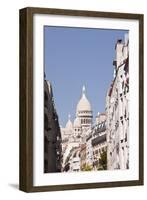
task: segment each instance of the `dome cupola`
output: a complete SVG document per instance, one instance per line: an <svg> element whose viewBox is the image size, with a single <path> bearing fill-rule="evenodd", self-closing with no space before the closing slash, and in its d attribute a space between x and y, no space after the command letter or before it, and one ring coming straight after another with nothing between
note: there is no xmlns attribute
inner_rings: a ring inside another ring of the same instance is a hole
<svg viewBox="0 0 147 200"><path fill-rule="evenodd" d="M70 119L71 115L70 117L70 113L68 116L68 120L66 124L66 127L65 128L69 130L73 129L73 125Z"/></svg>
<svg viewBox="0 0 147 200"><path fill-rule="evenodd" d="M74 128L78 128L81 127L81 123L79 118L77 116L74 121Z"/></svg>
<svg viewBox="0 0 147 200"><path fill-rule="evenodd" d="M83 86L82 91L82 96L79 102L78 101L76 112L77 116L81 115L79 114L86 115L92 115L92 111L90 103L85 94L85 89L86 91L85 86Z"/></svg>

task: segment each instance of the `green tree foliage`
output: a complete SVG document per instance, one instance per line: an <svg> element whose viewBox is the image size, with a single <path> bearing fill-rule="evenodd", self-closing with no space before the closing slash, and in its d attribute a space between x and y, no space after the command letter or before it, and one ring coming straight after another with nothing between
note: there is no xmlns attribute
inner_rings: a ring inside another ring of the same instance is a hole
<svg viewBox="0 0 147 200"><path fill-rule="evenodd" d="M101 154L100 153L99 165L98 170L107 170L107 151L103 150Z"/></svg>
<svg viewBox="0 0 147 200"><path fill-rule="evenodd" d="M81 169L83 171L92 171L92 166L88 165L89 164L84 164Z"/></svg>

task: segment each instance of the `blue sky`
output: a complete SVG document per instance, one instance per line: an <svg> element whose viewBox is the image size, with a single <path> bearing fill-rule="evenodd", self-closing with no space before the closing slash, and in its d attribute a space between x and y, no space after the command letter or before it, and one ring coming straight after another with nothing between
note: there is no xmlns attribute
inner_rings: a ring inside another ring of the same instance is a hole
<svg viewBox="0 0 147 200"><path fill-rule="evenodd" d="M105 112L105 103L106 93L108 89L113 78L113 66L112 64L115 57L115 44L118 39L124 39L124 34L128 31L124 30L96 29L80 28L55 27L44 26L44 58L46 79L52 83L54 99L56 108L59 118L60 125L65 126L68 118L68 114L71 113L71 120L74 120L76 112L76 107L79 100L81 96L82 90L82 86L85 85L86 89L86 95L90 102L92 107L94 120L97 112Z"/></svg>

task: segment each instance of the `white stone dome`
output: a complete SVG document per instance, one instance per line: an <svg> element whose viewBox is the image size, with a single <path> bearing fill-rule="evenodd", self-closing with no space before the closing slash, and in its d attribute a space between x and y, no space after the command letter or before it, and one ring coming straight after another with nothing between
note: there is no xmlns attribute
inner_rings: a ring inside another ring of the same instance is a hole
<svg viewBox="0 0 147 200"><path fill-rule="evenodd" d="M77 113L83 111L90 111L91 112L92 111L90 103L87 98L85 94L85 88L83 85L83 91L82 96L80 100L77 105L77 111L76 109Z"/></svg>
<svg viewBox="0 0 147 200"><path fill-rule="evenodd" d="M79 127L81 127L81 123L79 118L77 116L74 121L74 128Z"/></svg>
<svg viewBox="0 0 147 200"><path fill-rule="evenodd" d="M68 117L68 122L67 120L66 127L65 128L69 130L71 130L73 127L73 125L70 119L70 114Z"/></svg>

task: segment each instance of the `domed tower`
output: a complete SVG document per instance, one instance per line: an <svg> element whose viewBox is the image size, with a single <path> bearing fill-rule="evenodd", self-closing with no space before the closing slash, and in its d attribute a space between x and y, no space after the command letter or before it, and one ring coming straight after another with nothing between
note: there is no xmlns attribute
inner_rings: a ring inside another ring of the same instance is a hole
<svg viewBox="0 0 147 200"><path fill-rule="evenodd" d="M81 122L79 118L77 116L74 121L74 125L73 123L74 129L74 133L75 137L80 137L81 135Z"/></svg>
<svg viewBox="0 0 147 200"><path fill-rule="evenodd" d="M80 100L77 105L76 113L76 117L80 120L81 128L83 129L87 129L91 127L92 125L92 117L93 119L92 111L90 103L87 98L85 94L85 86L83 86L82 91L82 96Z"/></svg>
<svg viewBox="0 0 147 200"><path fill-rule="evenodd" d="M70 118L71 117L69 113L68 118L68 120L66 124L65 128L67 132L72 133L73 129L73 125Z"/></svg>
<svg viewBox="0 0 147 200"><path fill-rule="evenodd" d="M68 141L72 141L73 139L73 134L74 132L73 125L70 118L71 117L69 113L68 118L68 120L65 127L63 131L64 139L65 137Z"/></svg>

